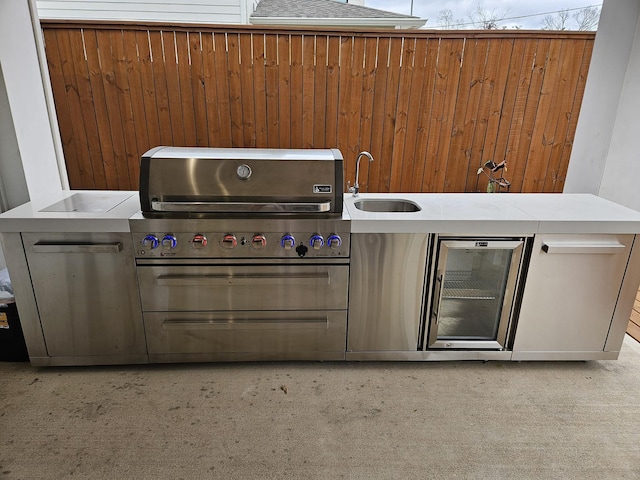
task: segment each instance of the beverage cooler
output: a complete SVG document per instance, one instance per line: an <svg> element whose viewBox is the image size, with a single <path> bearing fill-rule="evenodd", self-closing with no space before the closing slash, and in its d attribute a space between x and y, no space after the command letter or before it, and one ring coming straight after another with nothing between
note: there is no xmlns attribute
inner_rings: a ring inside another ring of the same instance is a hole
<svg viewBox="0 0 640 480"><path fill-rule="evenodd" d="M474 349L501 350L510 349L510 332L515 331L514 324L517 316L523 273L530 248L530 239L525 237L495 238L444 237L440 235L432 244L430 259L430 279L423 325L422 334L425 349Z"/></svg>

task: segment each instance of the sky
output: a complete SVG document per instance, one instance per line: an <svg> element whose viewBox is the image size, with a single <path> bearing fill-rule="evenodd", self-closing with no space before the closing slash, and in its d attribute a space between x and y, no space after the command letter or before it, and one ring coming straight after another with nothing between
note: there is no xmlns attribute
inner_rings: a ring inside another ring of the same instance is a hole
<svg viewBox="0 0 640 480"><path fill-rule="evenodd" d="M438 28L438 13L444 9L450 9L456 19L461 19L468 23L470 13L476 10L479 3L484 6L484 10L488 12L495 11L501 18L505 12L507 17L526 17L505 20L500 24L512 28L518 26L523 29L540 29L543 17L550 12L554 12L564 9L575 9L602 4L602 0L480 0L430 0L391 0L365 0L365 6L405 14L411 14L411 6L413 2L413 15L428 20L424 28ZM536 16L529 15L543 14Z"/></svg>

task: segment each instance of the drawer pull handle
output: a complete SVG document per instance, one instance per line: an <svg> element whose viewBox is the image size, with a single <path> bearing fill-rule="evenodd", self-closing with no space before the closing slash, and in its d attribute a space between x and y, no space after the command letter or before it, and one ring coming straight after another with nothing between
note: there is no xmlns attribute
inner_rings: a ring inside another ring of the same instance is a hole
<svg viewBox="0 0 640 480"><path fill-rule="evenodd" d="M271 275L268 274L262 275L162 275L157 277L156 281L156 285L161 286L203 286L218 287L241 286L269 286L275 283L279 285L285 284L296 285L326 285L330 284L330 275L327 271L323 273L315 274L279 275L275 274Z"/></svg>
<svg viewBox="0 0 640 480"><path fill-rule="evenodd" d="M586 243L558 242L543 242L542 247L542 251L549 254L614 254L621 253L625 250L625 245L618 242Z"/></svg>
<svg viewBox="0 0 640 480"><path fill-rule="evenodd" d="M34 253L82 253L86 254L91 253L118 253L122 251L123 247L122 242L108 243L79 243L75 244L67 243L53 243L39 242L34 244L31 248Z"/></svg>
<svg viewBox="0 0 640 480"><path fill-rule="evenodd" d="M311 329L328 328L328 317L315 317L304 319L258 319L236 318L227 318L192 320L193 319L185 320L177 319L165 320L162 324L162 330L250 330L263 329L267 330L282 329L294 329L306 328Z"/></svg>

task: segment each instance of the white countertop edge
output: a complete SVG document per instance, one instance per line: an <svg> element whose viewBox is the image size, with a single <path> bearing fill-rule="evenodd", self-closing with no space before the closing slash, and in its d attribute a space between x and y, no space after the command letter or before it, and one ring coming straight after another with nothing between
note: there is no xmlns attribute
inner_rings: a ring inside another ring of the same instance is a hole
<svg viewBox="0 0 640 480"><path fill-rule="evenodd" d="M93 218L69 219L52 218L50 219L4 219L0 222L0 231L8 233L35 232L57 232L61 233L70 232L99 232L126 233L130 232L128 219L115 219L103 218L97 219Z"/></svg>
<svg viewBox="0 0 640 480"><path fill-rule="evenodd" d="M542 234L563 233L597 234L595 233L623 234L640 234L640 222L613 220L593 220L589 221L583 220L576 221L541 221L537 233Z"/></svg>
<svg viewBox="0 0 640 480"><path fill-rule="evenodd" d="M441 233L461 235L532 235L538 232L538 222L526 221L526 222L510 220L498 221L439 220L435 221L425 220L412 221L404 220L389 221L381 220L357 220L351 219L351 233Z"/></svg>

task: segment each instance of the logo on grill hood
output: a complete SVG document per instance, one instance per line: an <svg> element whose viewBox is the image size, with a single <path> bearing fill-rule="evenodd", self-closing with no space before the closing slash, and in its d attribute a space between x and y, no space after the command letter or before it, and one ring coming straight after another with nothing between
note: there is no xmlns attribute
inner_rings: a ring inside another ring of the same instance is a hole
<svg viewBox="0 0 640 480"><path fill-rule="evenodd" d="M332 185L323 185L317 184L313 186L313 193L316 194L328 194L332 193Z"/></svg>

